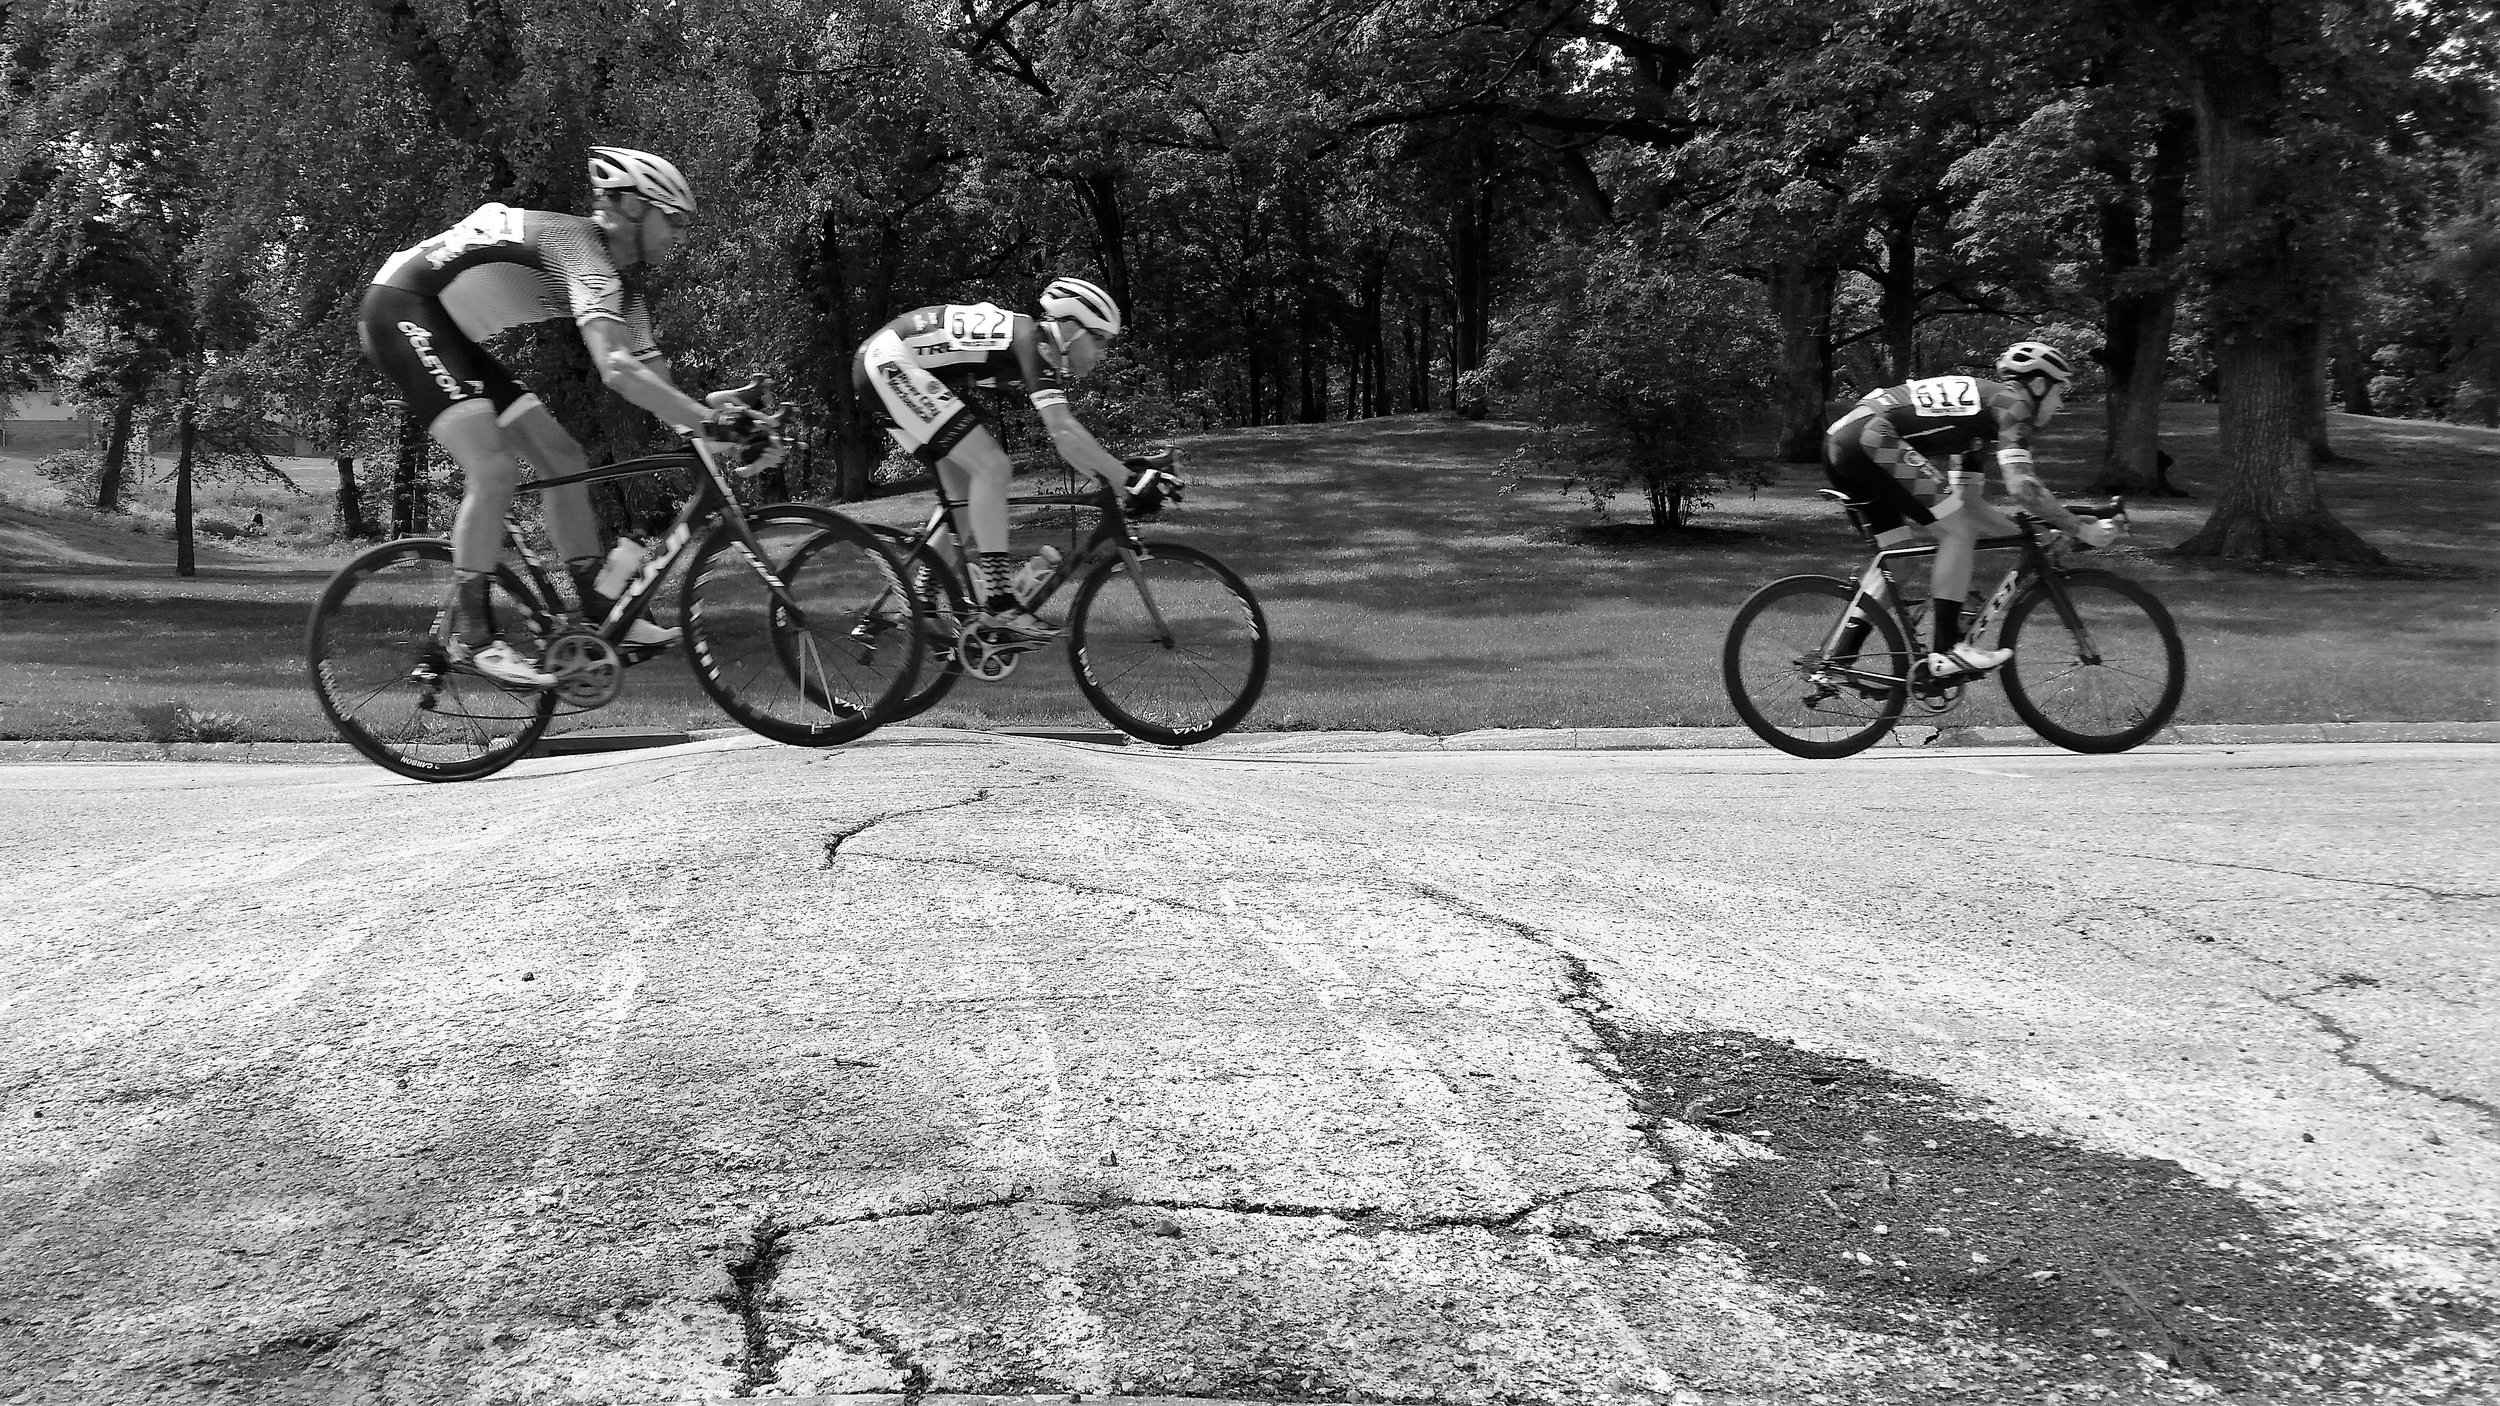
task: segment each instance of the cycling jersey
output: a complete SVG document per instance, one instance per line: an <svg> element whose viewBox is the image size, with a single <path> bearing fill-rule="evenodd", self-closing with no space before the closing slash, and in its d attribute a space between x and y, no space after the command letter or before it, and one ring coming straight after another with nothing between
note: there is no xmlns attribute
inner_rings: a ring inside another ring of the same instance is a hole
<svg viewBox="0 0 2500 1406"><path fill-rule="evenodd" d="M986 419L980 406L961 394L973 386L992 387L1013 376L1037 409L1067 402L1060 370L1043 356L1038 331L1031 317L985 304L927 306L893 319L868 339L854 359L854 386L882 406L888 430L917 457L933 465Z"/></svg>
<svg viewBox="0 0 2500 1406"><path fill-rule="evenodd" d="M1880 533L1905 519L1925 525L1935 520L1926 507L1950 491L1946 474L1970 455L1995 451L1999 444L2029 448L2033 401L2018 387L1962 374L1915 380L1869 393L1827 431L1825 453L1826 472L1835 486L1873 505L1869 524Z"/></svg>
<svg viewBox="0 0 2500 1406"><path fill-rule="evenodd" d="M640 358L658 355L644 299L626 288L596 223L585 217L519 209L492 202L480 207L459 225L392 256L375 277L376 284L407 290L439 303L468 338L479 343L511 327L566 317L581 325L605 319L623 324L629 349Z"/></svg>

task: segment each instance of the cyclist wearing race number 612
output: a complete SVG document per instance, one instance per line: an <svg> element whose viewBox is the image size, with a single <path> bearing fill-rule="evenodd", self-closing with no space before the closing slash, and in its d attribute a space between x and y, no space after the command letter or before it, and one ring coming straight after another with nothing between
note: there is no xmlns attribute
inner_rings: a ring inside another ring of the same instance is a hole
<svg viewBox="0 0 2500 1406"><path fill-rule="evenodd" d="M967 503L975 544L973 589L982 604L975 626L1003 640L1033 645L1057 632L1024 609L1010 589L1011 559L1007 503L1012 464L977 402L961 393L972 386L1017 381L1040 415L1061 460L1119 492L1126 476L1122 462L1101 447L1068 406L1065 385L1088 375L1123 324L1119 307L1103 289L1083 279L1059 276L1042 290L1039 319L986 303L934 305L895 317L866 342L853 360L854 385L863 399L880 408L887 431L904 449L935 469L945 499Z"/></svg>
<svg viewBox="0 0 2500 1406"><path fill-rule="evenodd" d="M672 385L641 295L627 290L618 270L665 259L691 222L697 204L688 183L670 162L640 151L594 146L587 162L593 212L587 217L484 204L459 225L394 255L375 276L361 305L360 334L365 354L403 393L408 409L465 471L464 497L452 534L456 592L451 662L507 685L545 688L556 680L493 634L486 585L498 559L510 503L526 462L543 476L564 477L588 469L584 449L481 343L510 327L568 317L577 324L605 386L685 433L705 430L761 447L742 430L743 407L710 410ZM602 542L585 486L546 490L546 522L592 621L602 620L614 604L594 589ZM672 643L679 632L637 620L623 642L649 651ZM747 468L765 468L770 449L748 459Z"/></svg>
<svg viewBox="0 0 2500 1406"><path fill-rule="evenodd" d="M1870 393L1827 431L1823 458L1832 485L1867 504L1867 522L1883 548L1899 547L1921 528L1938 539L1930 577L1935 652L1926 659L1931 678L1981 673L2006 663L2013 651L1982 648L1961 638L1961 613L1980 537L2013 535L2020 529L1984 499L1987 461L1994 458L2012 502L2092 547L2107 546L2117 531L2110 522L2076 517L2061 505L2036 475L2030 437L2057 414L2073 374L2069 360L2047 344L2028 340L2009 347L1995 363L2002 382L1958 374L1914 380ZM1845 626L1836 652L1854 654L1868 626L1856 620ZM1874 567L1869 566L1867 589L1881 586Z"/></svg>

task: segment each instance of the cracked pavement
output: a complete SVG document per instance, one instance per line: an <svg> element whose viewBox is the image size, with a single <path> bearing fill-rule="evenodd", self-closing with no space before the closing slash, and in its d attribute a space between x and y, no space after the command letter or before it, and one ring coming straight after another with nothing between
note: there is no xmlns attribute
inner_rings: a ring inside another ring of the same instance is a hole
<svg viewBox="0 0 2500 1406"><path fill-rule="evenodd" d="M1966 748L1822 765L1752 752L1168 753L904 728L821 754L745 742L527 763L489 782L430 788L354 768L151 764L0 767L15 902L0 920L0 1401L631 1402L769 1395L1111 1394L1348 1400L1730 1402L2270 1398L2482 1401L2499 1392L2500 960L2500 752L2466 745L2183 747L2108 759ZM2092 1196L1953 1221L1937 1185L1922 1255L1888 1224L1931 1173L1995 1196L2054 1163L2058 1189L2121 1188L2150 1219L2095 1221ZM2068 1262L2025 1240L2020 1302L1990 1276L2043 1217L2081 1228ZM2207 1282L2147 1238L2198 1241L2253 1268ZM2350 1310L2294 1312L2246 1285L2280 1280Z"/></svg>

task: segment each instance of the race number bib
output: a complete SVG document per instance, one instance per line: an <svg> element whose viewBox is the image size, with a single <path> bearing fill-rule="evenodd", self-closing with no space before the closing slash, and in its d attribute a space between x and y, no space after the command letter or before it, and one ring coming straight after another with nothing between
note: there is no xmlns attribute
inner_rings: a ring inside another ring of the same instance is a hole
<svg viewBox="0 0 2500 1406"><path fill-rule="evenodd" d="M973 305L949 305L945 311L945 325L948 336L959 349L971 351L993 351L1005 349L1011 344L1013 314L990 304Z"/></svg>
<svg viewBox="0 0 2500 1406"><path fill-rule="evenodd" d="M1970 376L1947 376L1910 381L1904 388L1911 398L1916 409L1923 416L1942 418L1978 415L1984 409L1977 381Z"/></svg>

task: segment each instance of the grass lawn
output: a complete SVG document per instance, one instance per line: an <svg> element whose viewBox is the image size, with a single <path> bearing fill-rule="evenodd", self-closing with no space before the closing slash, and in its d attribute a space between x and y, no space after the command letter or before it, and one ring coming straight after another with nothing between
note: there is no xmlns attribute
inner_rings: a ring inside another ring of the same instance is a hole
<svg viewBox="0 0 2500 1406"><path fill-rule="evenodd" d="M1276 640L1275 670L1248 727L1395 729L1444 734L1485 727L1732 725L1717 676L1717 649L1731 613L1762 582L1798 572L1846 573L1862 553L1844 522L1815 496L1820 471L1787 465L1772 488L1727 498L1700 519L1708 530L1663 543L1582 546L1569 539L1588 509L1544 485L1503 493L1494 467L1520 437L1517 428L1412 417L1226 432L1184 445L1190 499L1152 530L1222 555L1260 590ZM2135 538L2112 562L2162 595L2187 634L2191 676L2179 722L2479 720L2498 716L2493 580L2500 571L2500 431L2333 416L2331 430L2348 461L2323 473L2330 505L2373 543L2420 570L2386 576L2241 572L2179 564L2158 553L2204 521L2207 500L2138 503ZM173 700L211 727L273 741L331 737L303 681L299 644L306 612L337 556L259 544L205 552L198 578L172 577L170 543L55 511L0 465L0 738L138 738L163 733ZM1028 658L1008 681L965 684L926 721L959 724L1096 724L1056 651ZM573 725L722 725L681 665L666 658L636 669L620 702ZM2172 405L2167 439L2182 486L2209 494L2218 454L2213 406ZM2099 441L2098 416L2087 406L2048 436L2042 457L2053 483L2081 485ZM859 517L900 524L926 511L925 494L856 505ZM2014 722L1992 688L1957 716L1983 724ZM318 497L284 501L287 524L327 513ZM1025 525L1016 540L1026 550L1066 532ZM248 520L252 503L233 495L218 506Z"/></svg>

